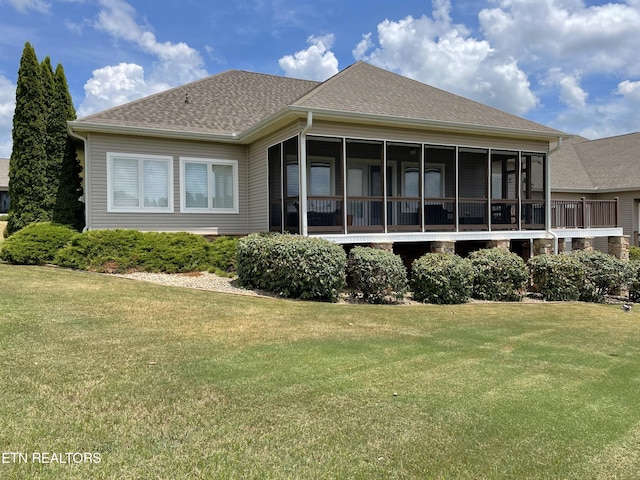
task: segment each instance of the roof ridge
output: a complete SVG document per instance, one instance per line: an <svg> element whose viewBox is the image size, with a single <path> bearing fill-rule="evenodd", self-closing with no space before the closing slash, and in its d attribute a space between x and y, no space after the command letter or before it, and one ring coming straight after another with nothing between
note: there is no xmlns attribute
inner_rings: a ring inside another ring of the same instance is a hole
<svg viewBox="0 0 640 480"><path fill-rule="evenodd" d="M348 71L358 64L364 64L365 62L361 61L357 61L332 76L326 80L318 84L315 88L299 97L293 104L294 105L300 104L307 100L312 98L340 78Z"/></svg>
<svg viewBox="0 0 640 480"><path fill-rule="evenodd" d="M233 69L232 69L203 77L190 82L189 83L175 86L168 89L159 91L152 94L143 96L139 98L102 110L98 111L77 119L77 121L81 121L88 120L95 116L105 114L125 106L130 106L156 97L160 95L175 91L197 83L200 83L208 79L215 77L219 77L234 71Z"/></svg>
<svg viewBox="0 0 640 480"><path fill-rule="evenodd" d="M204 82L213 80L215 78L219 78L236 73L265 77L269 77L283 82L288 81L315 83L320 83L316 81L286 77L273 74L237 69L229 69L224 71L209 75L192 81L185 84L179 85L144 96L106 109L98 111L77 119L79 121L91 120L95 116L107 114L122 107L129 107L145 101L151 100L161 95L169 94L181 90L186 90L188 91L189 87L194 87Z"/></svg>
<svg viewBox="0 0 640 480"><path fill-rule="evenodd" d="M587 142L595 142L611 140L620 138L632 136L640 134L640 132L629 132L627 133L621 134L593 139L587 139Z"/></svg>

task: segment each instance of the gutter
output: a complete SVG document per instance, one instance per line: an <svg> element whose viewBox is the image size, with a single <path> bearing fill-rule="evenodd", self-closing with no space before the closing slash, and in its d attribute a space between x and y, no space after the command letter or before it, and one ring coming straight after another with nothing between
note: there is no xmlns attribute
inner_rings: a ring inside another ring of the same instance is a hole
<svg viewBox="0 0 640 480"><path fill-rule="evenodd" d="M73 122L67 122L67 130L69 135L83 142L84 154L84 172L83 193L85 208L85 226L83 229L84 232L90 229L89 211L90 211L90 197L87 193L87 184L89 183L90 175L90 163L88 160L87 155L89 150L88 145L88 138L80 135L78 133L74 132L71 123Z"/></svg>
<svg viewBox="0 0 640 480"><path fill-rule="evenodd" d="M228 134L216 134L204 132L198 132L141 127L115 125L73 121L68 123L68 129L76 129L83 132L89 132L113 134L145 136L150 137L158 137L187 140L226 142L233 143L238 142L242 137L235 132Z"/></svg>
<svg viewBox="0 0 640 480"><path fill-rule="evenodd" d="M546 132L533 130L525 130L514 128L497 127L464 123L440 121L436 120L418 119L406 117L395 117L379 114L369 114L354 112L341 111L318 109L310 109L303 107L294 106L287 107L287 110L293 113L302 113L313 112L317 118L323 115L334 118L350 119L371 124L382 123L389 125L409 125L453 132L472 133L476 134L481 133L499 135L516 136L520 138L527 138L543 140L548 140L552 138L562 138L566 135L561 132L557 131ZM270 122L275 116L273 116L262 122L262 124ZM243 136L250 131L249 130L241 135Z"/></svg>

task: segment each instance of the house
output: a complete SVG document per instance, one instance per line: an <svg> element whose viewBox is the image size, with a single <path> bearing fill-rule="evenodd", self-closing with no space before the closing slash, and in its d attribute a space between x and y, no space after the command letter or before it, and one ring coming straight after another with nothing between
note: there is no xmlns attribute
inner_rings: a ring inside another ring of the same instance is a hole
<svg viewBox="0 0 640 480"><path fill-rule="evenodd" d="M566 203L565 215L573 215L578 218L578 222L587 226L599 212L591 205L593 201L599 204L604 201L616 202L618 211L618 225L623 228L624 235L630 237L633 245L640 245L638 236L640 217L640 133L623 135L593 140L575 136L563 140L559 148L552 144L555 151L552 156L552 195L555 201ZM594 238L594 243L600 248L605 249L601 239ZM563 220L559 218L557 223L561 224Z"/></svg>
<svg viewBox="0 0 640 480"><path fill-rule="evenodd" d="M284 231L322 237L343 244L384 244L398 250L460 251L494 245L511 248L526 256L535 251L550 251L559 235L594 237L621 236L622 230L615 223L555 231L551 222L550 145L566 137L562 132L449 93L359 61L323 83L231 70L68 123L70 132L84 144L86 223L88 229L127 228L161 231L186 231L208 235L239 235L264 231Z"/></svg>
<svg viewBox="0 0 640 480"><path fill-rule="evenodd" d="M0 158L0 215L4 215L8 212L9 204L8 186L9 184L9 159L4 158Z"/></svg>

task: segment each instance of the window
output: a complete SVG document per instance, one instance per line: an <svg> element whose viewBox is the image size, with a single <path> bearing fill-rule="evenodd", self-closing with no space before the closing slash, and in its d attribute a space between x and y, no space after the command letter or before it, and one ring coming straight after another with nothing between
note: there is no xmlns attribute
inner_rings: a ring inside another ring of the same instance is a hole
<svg viewBox="0 0 640 480"><path fill-rule="evenodd" d="M425 198L440 198L444 197L444 172L445 166L442 164L426 164L425 167L424 179L425 189Z"/></svg>
<svg viewBox="0 0 640 480"><path fill-rule="evenodd" d="M238 184L237 161L215 160L191 158L180 158L181 176L181 212L190 213L238 213Z"/></svg>
<svg viewBox="0 0 640 480"><path fill-rule="evenodd" d="M107 156L107 187L108 191L107 210L111 212L134 212L142 211L152 213L173 213L173 158L169 156L115 153L109 152Z"/></svg>

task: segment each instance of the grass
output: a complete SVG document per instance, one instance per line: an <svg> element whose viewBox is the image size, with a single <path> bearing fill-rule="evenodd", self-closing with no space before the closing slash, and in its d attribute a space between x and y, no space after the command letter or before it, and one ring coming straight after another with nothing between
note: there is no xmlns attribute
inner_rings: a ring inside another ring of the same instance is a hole
<svg viewBox="0 0 640 480"><path fill-rule="evenodd" d="M640 477L640 419L637 414L640 385L640 312L624 313L619 306L579 304L472 304L456 306L385 306L324 304L228 295L168 287L61 269L0 265L0 450L28 454L28 461L0 462L0 477L13 479L208 478L303 479L515 478L633 479ZM99 452L100 463L43 464L32 458L33 452Z"/></svg>

